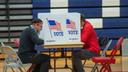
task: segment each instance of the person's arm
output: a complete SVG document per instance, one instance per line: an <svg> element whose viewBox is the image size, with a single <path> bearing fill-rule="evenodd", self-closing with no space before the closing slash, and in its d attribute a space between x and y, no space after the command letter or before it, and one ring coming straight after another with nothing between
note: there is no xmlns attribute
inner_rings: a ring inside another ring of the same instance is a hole
<svg viewBox="0 0 128 72"><path fill-rule="evenodd" d="M31 29L31 38L34 43L38 45L44 44L44 40L40 39L39 37L34 29Z"/></svg>
<svg viewBox="0 0 128 72"><path fill-rule="evenodd" d="M81 41L85 43L87 43L88 40L91 35L91 27L89 25L85 25L81 33ZM88 23L87 21L86 24Z"/></svg>

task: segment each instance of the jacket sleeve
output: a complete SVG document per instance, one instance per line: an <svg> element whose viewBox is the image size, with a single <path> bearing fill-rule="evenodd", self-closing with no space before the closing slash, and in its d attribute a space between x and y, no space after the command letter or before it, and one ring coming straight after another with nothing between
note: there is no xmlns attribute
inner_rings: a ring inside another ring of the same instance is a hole
<svg viewBox="0 0 128 72"><path fill-rule="evenodd" d="M86 26L86 23L81 33L81 41L85 43L87 43L88 40L91 35L91 27L87 24ZM85 22L88 23L90 22Z"/></svg>
<svg viewBox="0 0 128 72"><path fill-rule="evenodd" d="M31 38L34 43L38 45L44 44L44 40L40 39L38 35L37 36L37 32L33 29L31 29L31 33L29 34L31 34Z"/></svg>

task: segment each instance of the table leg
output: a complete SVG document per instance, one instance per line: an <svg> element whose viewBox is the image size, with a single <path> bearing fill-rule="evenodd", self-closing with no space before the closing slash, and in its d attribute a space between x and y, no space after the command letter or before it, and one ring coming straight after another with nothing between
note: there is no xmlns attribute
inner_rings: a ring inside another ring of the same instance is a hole
<svg viewBox="0 0 128 72"><path fill-rule="evenodd" d="M50 60L49 69L52 69L51 62ZM49 54L51 57L51 51L50 50L52 49L49 49Z"/></svg>
<svg viewBox="0 0 128 72"><path fill-rule="evenodd" d="M67 52L66 48L64 52L65 58L65 67L63 68L69 68L67 62Z"/></svg>
<svg viewBox="0 0 128 72"><path fill-rule="evenodd" d="M56 57L55 53L56 55L56 50L54 53L54 58L55 56L54 60L54 72L56 72L56 59L55 55Z"/></svg>

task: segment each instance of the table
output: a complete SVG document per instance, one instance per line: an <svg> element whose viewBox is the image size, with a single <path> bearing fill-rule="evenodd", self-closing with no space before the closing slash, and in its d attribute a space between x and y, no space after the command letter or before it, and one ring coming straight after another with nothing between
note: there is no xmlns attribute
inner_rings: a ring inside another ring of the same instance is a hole
<svg viewBox="0 0 128 72"><path fill-rule="evenodd" d="M52 45L54 44L50 45L44 45L44 48L58 48L56 49L65 48L82 48L83 47L83 43L79 42L79 43L65 44L56 44ZM54 72L56 72L56 61L55 63L56 59L54 57ZM55 52L54 55L55 57Z"/></svg>
<svg viewBox="0 0 128 72"><path fill-rule="evenodd" d="M76 48L83 47L83 43L78 43L80 44L75 43L77 44L61 44L49 45L44 45L44 48Z"/></svg>

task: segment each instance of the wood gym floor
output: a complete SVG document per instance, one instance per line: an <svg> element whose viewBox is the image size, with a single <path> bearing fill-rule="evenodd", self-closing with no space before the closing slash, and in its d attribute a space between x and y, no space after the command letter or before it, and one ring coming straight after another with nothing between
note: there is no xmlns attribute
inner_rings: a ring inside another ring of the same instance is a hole
<svg viewBox="0 0 128 72"><path fill-rule="evenodd" d="M116 61L117 59L116 64L112 64L111 66L112 70L112 72L128 72L128 67L127 69L128 65L128 56L123 57L119 56L116 56ZM59 58L58 60L57 58L57 62L56 65L57 63L57 68L64 67L65 62L64 58ZM86 63L85 69L86 71L84 72L91 72L89 71L93 68L89 68L86 66L92 66L95 64L90 60L89 59ZM56 72L71 72L71 69L60 69L56 69ZM3 68L3 64L4 66L3 61L5 60L0 60L0 72L2 72ZM68 66L71 68L71 59L68 59ZM52 58L51 60L51 64L53 68L54 63ZM49 72L54 72L54 70L52 69L50 69ZM12 72L11 69L8 69L8 72ZM26 66L26 68L27 68L27 67Z"/></svg>

